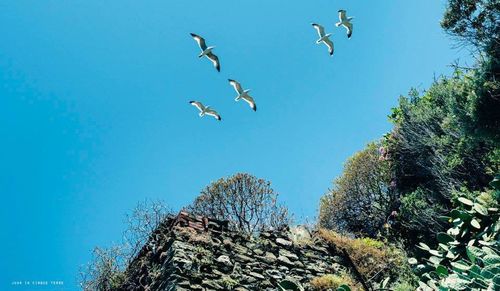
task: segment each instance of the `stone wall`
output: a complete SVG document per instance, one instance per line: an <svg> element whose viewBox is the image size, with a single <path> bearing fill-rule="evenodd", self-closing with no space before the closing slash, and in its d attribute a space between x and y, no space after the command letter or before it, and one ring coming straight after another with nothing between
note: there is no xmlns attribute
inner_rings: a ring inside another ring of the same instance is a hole
<svg viewBox="0 0 500 291"><path fill-rule="evenodd" d="M169 219L158 228L136 258L130 265L126 273L127 281L121 289L128 290L277 290L277 283L286 279L301 283L307 289L312 278L326 274L334 274L343 269L340 258L331 255L327 245L302 227L277 231L262 232L258 237L251 237L227 230L227 222L192 216L181 212L178 217Z"/></svg>

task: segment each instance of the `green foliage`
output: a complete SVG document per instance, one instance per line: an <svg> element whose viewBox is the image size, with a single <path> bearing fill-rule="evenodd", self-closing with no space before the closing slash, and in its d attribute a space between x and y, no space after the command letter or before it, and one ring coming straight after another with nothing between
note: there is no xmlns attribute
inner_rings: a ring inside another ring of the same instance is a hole
<svg viewBox="0 0 500 291"><path fill-rule="evenodd" d="M500 222L499 218L500 186L496 182L492 182L493 191L472 194L468 193L456 197L455 202L457 207L452 210L446 218L452 226L446 231L437 235L437 248L433 249L422 242L418 247L422 250L420 264L413 258L408 261L415 266L414 270L420 277L420 287L425 290L446 288L442 290L498 290L500 286L500 243Z"/></svg>
<svg viewBox="0 0 500 291"><path fill-rule="evenodd" d="M226 290L233 290L235 286L237 286L239 282L232 278L228 276L223 276L221 280L220 278L220 283L225 289Z"/></svg>
<svg viewBox="0 0 500 291"><path fill-rule="evenodd" d="M352 278L348 273L343 272L339 274L329 274L313 278L310 283L312 290L331 290L346 291L350 291L352 287L355 291L360 289L359 283L355 282Z"/></svg>
<svg viewBox="0 0 500 291"><path fill-rule="evenodd" d="M389 168L382 150L378 144L374 143L369 143L367 147L353 156L345 163L342 175L336 179L333 184L333 188L321 198L319 221L320 226L324 228L361 234L362 235L374 236L381 231L386 219L393 209L396 202L396 197L390 186Z"/></svg>
<svg viewBox="0 0 500 291"><path fill-rule="evenodd" d="M500 144L492 138L496 134L491 130L486 134L486 127L479 125L481 117L490 113L498 115L500 103L496 107L491 104L480 113L478 110L481 86L483 82L482 67L465 73L457 70L452 78L443 78L436 80L429 90L420 95L414 90L410 92L409 97L401 97L399 105L390 117L394 124L394 129L385 139L392 175L395 179L397 191L401 201L400 234L411 243L416 239L427 238L441 230L440 222L437 218L451 208L452 203L451 198L455 189L464 188L471 191L484 190L494 173L499 171ZM490 115L494 119L486 122L490 124L497 124L500 119Z"/></svg>
<svg viewBox="0 0 500 291"><path fill-rule="evenodd" d="M440 222L436 218L442 210L442 206L432 201L432 196L427 191L420 188L417 188L416 190L401 197L400 204L400 208L399 223L404 232L402 234L403 237L410 241L422 240L436 230L441 229ZM410 236L411 233L413 237Z"/></svg>
<svg viewBox="0 0 500 291"><path fill-rule="evenodd" d="M278 287L279 287L281 291L302 291L304 290L303 286L299 283L294 281L288 280L283 280L278 283Z"/></svg>
<svg viewBox="0 0 500 291"><path fill-rule="evenodd" d="M450 34L457 37L459 41L470 44L487 52L492 53L497 50L500 42L500 31L497 24L500 23L500 2L496 0L449 0L445 14L441 23L442 27Z"/></svg>

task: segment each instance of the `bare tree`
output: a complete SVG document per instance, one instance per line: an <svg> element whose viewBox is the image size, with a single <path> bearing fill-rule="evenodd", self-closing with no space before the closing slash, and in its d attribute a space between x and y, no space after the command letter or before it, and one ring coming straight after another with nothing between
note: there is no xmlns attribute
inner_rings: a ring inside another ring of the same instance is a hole
<svg viewBox="0 0 500 291"><path fill-rule="evenodd" d="M146 200L142 202L139 202L134 210L130 213L126 215L126 220L127 228L123 234L124 245L127 247L127 257L129 261L133 259L141 249L142 247L147 241L149 237L160 225L168 216L172 214L172 210L168 208L165 202L161 200Z"/></svg>
<svg viewBox="0 0 500 291"><path fill-rule="evenodd" d="M278 195L271 187L270 182L245 173L239 173L227 178L222 178L212 183L203 190L188 209L195 214L207 216L222 220L229 220L232 229L249 233L257 232L271 228L280 228L286 225L290 222L290 217L287 208L278 204L277 199Z"/></svg>
<svg viewBox="0 0 500 291"><path fill-rule="evenodd" d="M126 281L126 277L125 269L136 256L151 235L172 212L163 201L159 200L155 201L149 200L144 200L143 202L139 202L133 211L126 215L126 221L127 227L123 234L123 242L108 248L102 248L96 247L93 252L93 259L89 264L80 268L79 281L83 290L87 291L103 291L120 290L120 285Z"/></svg>
<svg viewBox="0 0 500 291"><path fill-rule="evenodd" d="M107 249L96 247L93 252L93 259L89 264L80 269L80 285L83 291L93 291L97 290L102 291L107 291L118 290L119 286L123 282L125 277L123 272L126 262L124 255L125 254L123 246L115 246Z"/></svg>

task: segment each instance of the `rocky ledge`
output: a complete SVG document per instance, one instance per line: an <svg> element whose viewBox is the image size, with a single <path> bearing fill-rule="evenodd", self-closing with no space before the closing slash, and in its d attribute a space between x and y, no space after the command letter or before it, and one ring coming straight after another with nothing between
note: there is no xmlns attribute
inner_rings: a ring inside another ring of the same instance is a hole
<svg viewBox="0 0 500 291"><path fill-rule="evenodd" d="M313 277L337 273L344 268L340 257L332 255L327 244L303 227L288 228L277 231L265 231L254 237L227 230L228 223L203 217L192 216L182 211L177 217L170 218L160 225L126 271L126 281L120 290L277 290L277 285L284 280L299 282L306 290L311 288L309 283Z"/></svg>

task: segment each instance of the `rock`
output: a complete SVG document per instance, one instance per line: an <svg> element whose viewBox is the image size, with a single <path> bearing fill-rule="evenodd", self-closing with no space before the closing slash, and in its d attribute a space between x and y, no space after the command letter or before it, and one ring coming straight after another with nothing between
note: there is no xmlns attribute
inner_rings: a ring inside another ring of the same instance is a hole
<svg viewBox="0 0 500 291"><path fill-rule="evenodd" d="M279 266L278 268L280 272L284 273L288 273L289 272L289 268L285 266Z"/></svg>
<svg viewBox="0 0 500 291"><path fill-rule="evenodd" d="M256 255L261 256L264 254L264 251L260 249L254 249L253 251Z"/></svg>
<svg viewBox="0 0 500 291"><path fill-rule="evenodd" d="M292 242L288 240L281 238L277 238L276 241L277 244L285 247L289 247L292 246Z"/></svg>
<svg viewBox="0 0 500 291"><path fill-rule="evenodd" d="M290 228L290 231L288 236L291 241L295 243L300 244L308 243L312 241L312 239L311 235L309 231L306 227L302 225L298 225Z"/></svg>
<svg viewBox="0 0 500 291"><path fill-rule="evenodd" d="M191 282L190 284L189 280L185 280L183 281L177 282L177 285L181 287L184 287L189 288L191 286Z"/></svg>
<svg viewBox="0 0 500 291"><path fill-rule="evenodd" d="M262 280L266 278L261 274L254 272L250 272L249 275L254 277L258 279L261 279Z"/></svg>
<svg viewBox="0 0 500 291"><path fill-rule="evenodd" d="M306 266L302 263L303 262L296 260L298 261L293 262L294 266L298 268L302 268Z"/></svg>
<svg viewBox="0 0 500 291"><path fill-rule="evenodd" d="M269 264L271 264L275 263L277 259L275 255L274 254L270 252L266 252L265 256L263 257L262 258L263 261Z"/></svg>
<svg viewBox="0 0 500 291"><path fill-rule="evenodd" d="M322 267L316 264L308 264L306 267L306 269L312 271L314 273L320 273L320 272L322 273L326 271L325 268Z"/></svg>
<svg viewBox="0 0 500 291"><path fill-rule="evenodd" d="M245 275L241 275L237 277L240 284L247 285L255 285L257 283L257 279L254 277Z"/></svg>
<svg viewBox="0 0 500 291"><path fill-rule="evenodd" d="M215 268L212 272L213 274L220 277L226 275L227 272L232 271L232 268L231 270L227 270L226 273L224 273L216 269Z"/></svg>
<svg viewBox="0 0 500 291"><path fill-rule="evenodd" d="M280 249L279 252L280 256L284 256L293 261L298 260L298 256L293 253L291 253L291 252L284 249Z"/></svg>
<svg viewBox="0 0 500 291"><path fill-rule="evenodd" d="M230 259L227 255L223 255L219 256L216 260L217 262L222 264L223 265L228 267L232 267L233 265L233 264Z"/></svg>
<svg viewBox="0 0 500 291"><path fill-rule="evenodd" d="M271 236L271 234L269 232L265 231L266 232L262 232L260 233L260 237L266 238L270 238Z"/></svg>
<svg viewBox="0 0 500 291"><path fill-rule="evenodd" d="M292 266L294 265L287 257L283 256L279 256L277 259L279 262L286 266Z"/></svg>
<svg viewBox="0 0 500 291"><path fill-rule="evenodd" d="M236 260L246 263L244 262L251 262L252 260L251 258L245 255L239 254L238 253L235 257Z"/></svg>
<svg viewBox="0 0 500 291"><path fill-rule="evenodd" d="M245 247L237 244L233 246L233 250L238 253L243 254L247 254L248 252L248 248Z"/></svg>
<svg viewBox="0 0 500 291"><path fill-rule="evenodd" d="M264 273L268 276L276 280L279 280L285 277L279 272L280 271L273 269L269 269L271 270L266 270Z"/></svg>
<svg viewBox="0 0 500 291"><path fill-rule="evenodd" d="M202 284L203 287L208 288L214 289L216 290L220 290L224 289L223 287L216 282L211 280L204 280Z"/></svg>
<svg viewBox="0 0 500 291"><path fill-rule="evenodd" d="M310 237L305 228L292 228L289 234L286 230L262 232L258 238L227 230L205 229L207 218L185 218L179 222L171 221L152 235L147 245L155 245L156 255L146 245L137 259L132 262L125 283L116 290L133 290L140 282L151 290L192 290L205 291L226 290L247 291L252 290L275 291L277 283L287 278L298 281L307 289L312 278L326 274L337 274L345 268L341 259L330 254L330 247L315 236ZM154 265L160 266L160 276L153 275L149 270ZM212 241L210 245L200 244L200 240L193 240L193 236ZM221 222L216 223L222 226Z"/></svg>

